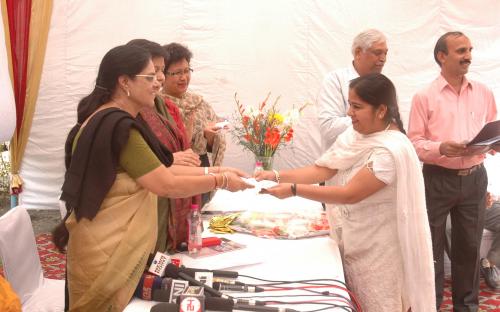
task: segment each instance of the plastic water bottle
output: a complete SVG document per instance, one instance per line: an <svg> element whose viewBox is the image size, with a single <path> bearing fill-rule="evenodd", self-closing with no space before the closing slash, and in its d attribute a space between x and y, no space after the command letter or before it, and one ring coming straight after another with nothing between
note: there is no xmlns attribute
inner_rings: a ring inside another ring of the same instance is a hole
<svg viewBox="0 0 500 312"><path fill-rule="evenodd" d="M188 250L189 254L196 254L201 250L202 246L202 222L201 215L198 204L191 204L191 212L188 219L189 231L188 246Z"/></svg>
<svg viewBox="0 0 500 312"><path fill-rule="evenodd" d="M263 165L264 164L260 161L256 161L255 166L254 172L254 176L259 172L264 170Z"/></svg>

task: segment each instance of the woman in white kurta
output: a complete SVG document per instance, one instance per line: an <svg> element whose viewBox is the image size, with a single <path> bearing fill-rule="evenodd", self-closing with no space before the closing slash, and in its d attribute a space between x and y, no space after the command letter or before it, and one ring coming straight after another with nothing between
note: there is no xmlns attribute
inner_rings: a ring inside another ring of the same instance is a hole
<svg viewBox="0 0 500 312"><path fill-rule="evenodd" d="M330 210L336 211L332 225L341 227L339 243L343 254L346 282L356 296L364 311L435 311L434 279L430 233L426 212L423 181L417 156L403 129L399 114L394 86L388 78L381 74L372 74L355 79L351 82L349 96L350 107L348 113L352 120L353 126L340 135L332 147L312 166L278 172L264 172L257 175L258 180L280 178L280 184L265 191L277 197L284 198L295 195L327 203ZM336 175L336 184L323 187L309 184L332 179Z"/></svg>

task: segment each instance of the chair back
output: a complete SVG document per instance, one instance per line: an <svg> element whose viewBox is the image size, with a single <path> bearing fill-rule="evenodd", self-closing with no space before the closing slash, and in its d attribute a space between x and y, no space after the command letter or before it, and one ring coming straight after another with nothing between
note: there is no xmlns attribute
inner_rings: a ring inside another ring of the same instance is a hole
<svg viewBox="0 0 500 312"><path fill-rule="evenodd" d="M30 217L26 209L22 205L11 209L0 218L0 256L5 274L6 278L23 303L28 300L37 289L43 282L43 273L36 245L35 237Z"/></svg>

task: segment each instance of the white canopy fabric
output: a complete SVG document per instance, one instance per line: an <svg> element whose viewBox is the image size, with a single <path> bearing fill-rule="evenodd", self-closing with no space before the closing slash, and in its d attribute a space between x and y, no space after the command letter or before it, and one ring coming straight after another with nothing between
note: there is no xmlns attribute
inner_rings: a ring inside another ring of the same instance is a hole
<svg viewBox="0 0 500 312"><path fill-rule="evenodd" d="M100 60L109 49L135 38L144 38L164 44L174 41L185 44L193 51L191 90L203 95L220 116L231 116L237 108L233 98L235 91L244 105L257 105L271 91L272 97L281 95L280 108L284 110L298 106L308 101L314 103L323 78L327 72L346 65L353 59L350 50L353 36L368 28L376 28L387 34L389 51L387 62L383 72L395 83L398 91L403 121L406 126L412 95L438 75L439 69L433 58L433 48L438 37L447 31L461 30L470 38L474 47L473 60L469 76L486 84L493 90L500 103L500 64L498 56L500 49L500 2L493 0L454 0L404 1L390 0L368 1L335 1L267 0L245 1L148 0L66 1L55 1L38 101L30 136L21 170L25 185L20 201L28 208L59 208L57 203L64 174L63 148L67 131L75 123L77 101L92 90ZM295 137L293 147L282 150L274 161L277 169L311 164L321 153L321 144L314 104L306 109L300 123L295 126ZM228 133L229 144L224 164L251 171L254 163L253 156L236 145Z"/></svg>

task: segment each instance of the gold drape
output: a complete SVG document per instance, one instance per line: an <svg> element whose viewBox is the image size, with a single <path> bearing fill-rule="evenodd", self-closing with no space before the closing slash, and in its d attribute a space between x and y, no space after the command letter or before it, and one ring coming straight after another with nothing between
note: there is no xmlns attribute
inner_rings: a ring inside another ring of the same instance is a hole
<svg viewBox="0 0 500 312"><path fill-rule="evenodd" d="M53 5L53 0L33 0L31 9L30 26L28 56L27 73L28 81L27 79L26 95L22 123L18 133L16 129L11 144L11 171L12 175L11 188L19 188L23 182L19 175L19 171L30 132L37 99L44 60ZM4 14L4 3L2 3L2 11Z"/></svg>

